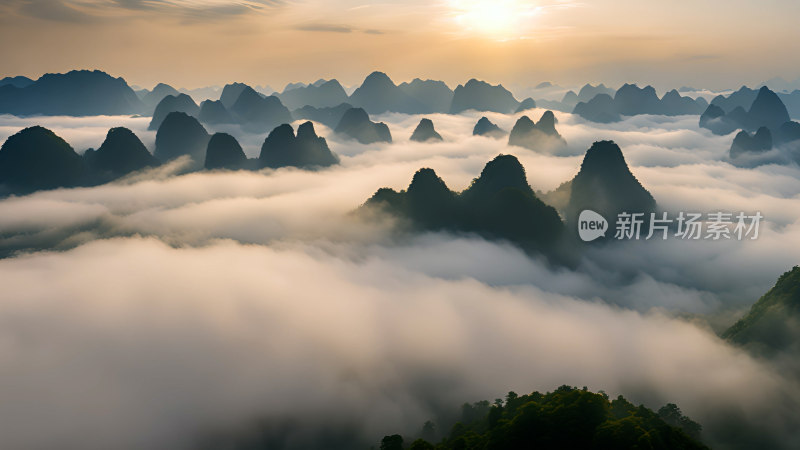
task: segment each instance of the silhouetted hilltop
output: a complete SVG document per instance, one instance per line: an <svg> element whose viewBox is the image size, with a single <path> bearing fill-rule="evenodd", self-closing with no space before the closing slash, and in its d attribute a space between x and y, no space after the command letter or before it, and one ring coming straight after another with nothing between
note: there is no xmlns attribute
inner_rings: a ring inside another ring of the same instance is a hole
<svg viewBox="0 0 800 450"><path fill-rule="evenodd" d="M590 101L598 95L603 94L607 95L610 97L614 95L615 91L602 84L596 86L589 84L585 84L580 90L578 94L571 90L565 93L561 101L559 102L544 102L542 106L556 109L567 112L572 112L577 104L581 102L586 103Z"/></svg>
<svg viewBox="0 0 800 450"><path fill-rule="evenodd" d="M197 167L205 161L205 153L209 139L209 135L203 126L193 117L181 112L171 112L166 116L158 130L156 135L154 156L163 162L168 161L184 155L190 155Z"/></svg>
<svg viewBox="0 0 800 450"><path fill-rule="evenodd" d="M580 100L577 94L573 91L569 89L564 95L561 101L562 104L574 107ZM591 99L591 98L584 100L587 101Z"/></svg>
<svg viewBox="0 0 800 450"><path fill-rule="evenodd" d="M519 190L525 193L533 194L533 190L529 186L524 168L515 156L511 155L505 155L501 154L485 165L479 177L474 179L470 186L462 193L462 197L466 200L487 202L496 194L507 188L511 188Z"/></svg>
<svg viewBox="0 0 800 450"><path fill-rule="evenodd" d="M756 354L769 355L782 351L791 351L795 356L800 348L800 279L800 267L796 266L780 276L775 285L755 303L746 315L723 333L722 337L736 344L744 346Z"/></svg>
<svg viewBox="0 0 800 450"><path fill-rule="evenodd" d="M24 76L16 76L12 77L6 77L0 80L0 87L8 85L12 86L16 88L23 88L28 86L34 83L34 80Z"/></svg>
<svg viewBox="0 0 800 450"><path fill-rule="evenodd" d="M270 130L283 123L287 123L292 121L291 115L289 111L276 96L263 97L250 87L245 87L236 101L230 109L244 129L254 132L262 132Z"/></svg>
<svg viewBox="0 0 800 450"><path fill-rule="evenodd" d="M478 135L491 137L496 138L500 138L506 135L506 132L493 123L485 116L480 118L476 124L473 129L473 135Z"/></svg>
<svg viewBox="0 0 800 450"><path fill-rule="evenodd" d="M27 193L37 190L76 186L86 182L86 168L82 157L76 153L68 143L51 131L40 126L33 126L22 130L8 138L0 149L0 189L5 193Z"/></svg>
<svg viewBox="0 0 800 450"><path fill-rule="evenodd" d="M661 114L661 104L654 88L649 85L643 88L639 88L636 84L625 84L618 89L614 97L616 111L622 115L631 116L639 114Z"/></svg>
<svg viewBox="0 0 800 450"><path fill-rule="evenodd" d="M418 102L423 107L419 113L425 114L434 113L448 113L454 93L444 82L436 80L423 80L416 78L409 83L405 82L398 86L401 91Z"/></svg>
<svg viewBox="0 0 800 450"><path fill-rule="evenodd" d="M739 129L754 131L761 127L766 127L775 132L785 123L791 121L785 106L777 95L766 87L762 87L757 93L748 110L738 104L725 114L719 114L725 109L721 104L732 106L734 102L726 102L724 98L715 98L700 118L700 126L706 128L719 135L727 134ZM750 91L743 88L730 96L738 95L736 103L750 97Z"/></svg>
<svg viewBox="0 0 800 450"><path fill-rule="evenodd" d="M763 152L772 149L773 143L772 135L769 129L765 127L760 127L754 135L750 135L747 131L740 131L735 137L732 143L729 153L731 158L735 158L746 153Z"/></svg>
<svg viewBox="0 0 800 450"><path fill-rule="evenodd" d="M168 95L159 102L155 109L150 123L148 127L149 130L157 130L167 115L172 112L183 112L191 116L197 117L199 113L199 107L190 96L182 93L177 95Z"/></svg>
<svg viewBox="0 0 800 450"><path fill-rule="evenodd" d="M751 128L760 127L764 126L770 129L776 130L783 124L790 121L788 112L785 106L777 95L767 87L762 87L759 91L748 112Z"/></svg>
<svg viewBox="0 0 800 450"><path fill-rule="evenodd" d="M536 108L536 103L532 98L528 97L521 102L515 112L515 113L519 113L527 110Z"/></svg>
<svg viewBox="0 0 800 450"><path fill-rule="evenodd" d="M661 114L672 116L677 115L684 115L689 114L693 115L702 113L705 105L702 101L702 96L696 100L689 97L681 96L678 91L673 89L666 93L662 98L660 102L660 106Z"/></svg>
<svg viewBox="0 0 800 450"><path fill-rule="evenodd" d="M11 84L0 87L0 113L19 115L68 115L77 116L135 114L143 112L146 108L135 93L127 84L123 78L114 78L103 72L83 70L79 71L71 71L65 74L47 74L25 87L15 87Z"/></svg>
<svg viewBox="0 0 800 450"><path fill-rule="evenodd" d="M204 168L210 170L221 169L236 170L244 168L247 162L247 158L242 148L236 139L232 136L226 133L215 133L208 141L205 158Z"/></svg>
<svg viewBox="0 0 800 450"><path fill-rule="evenodd" d="M338 125L345 112L353 107L348 103L343 103L333 107L319 108L307 106L292 111L292 115L295 120L299 120L303 119L321 123L332 129Z"/></svg>
<svg viewBox="0 0 800 450"><path fill-rule="evenodd" d="M225 85L222 92L220 96L220 100L224 106L228 109L232 108L235 103L244 90L250 87L243 83L235 82L237 83L233 83Z"/></svg>
<svg viewBox="0 0 800 450"><path fill-rule="evenodd" d="M460 85L455 89L452 103L450 109L450 113L455 114L472 109L479 111L490 111L508 114L516 110L520 103L514 98L512 94L501 85L494 86L482 81L471 79L464 85Z"/></svg>
<svg viewBox="0 0 800 450"><path fill-rule="evenodd" d="M397 434L384 436L380 444L380 450L400 450L407 448L412 450L517 449L597 449L708 450L700 441L701 425L686 417L677 405L669 403L655 412L642 405L634 405L620 395L612 401L603 391L597 393L564 385L549 393L535 392L521 396L512 391L502 400L465 403L460 407L460 414L447 413L426 423L419 438L413 441Z"/></svg>
<svg viewBox="0 0 800 450"><path fill-rule="evenodd" d="M284 88L284 92L287 91L291 90L305 87L309 86L308 84L301 82L289 82Z"/></svg>
<svg viewBox="0 0 800 450"><path fill-rule="evenodd" d="M374 208L408 221L412 228L418 230L445 230L453 232L477 233L489 239L508 240L529 251L548 251L553 249L563 232L563 225L555 209L541 202L527 184L524 169L516 158L510 155L500 155L485 166L480 176L474 180L470 187L460 194L453 193L431 168L420 169L414 176L407 190L398 192L388 188L379 189L363 206L368 210Z"/></svg>
<svg viewBox="0 0 800 450"><path fill-rule="evenodd" d="M699 127L711 130L714 134L723 135L733 132L736 128L735 124L725 119L725 112L721 107L712 103L706 109L701 115L699 121Z"/></svg>
<svg viewBox="0 0 800 450"><path fill-rule="evenodd" d="M656 204L655 200L630 171L619 147L612 141L600 141L594 143L586 153L579 172L571 181L569 200L566 213L568 223L576 223L578 215L582 210L589 209L601 214L610 223L614 223L619 213L644 213L643 219L648 220L650 212L655 212Z"/></svg>
<svg viewBox="0 0 800 450"><path fill-rule="evenodd" d="M428 112L426 107L394 84L392 80L384 73L380 72L372 72L364 81L360 87L356 89L350 97L349 103L356 107L363 108L368 114L378 114L390 111L411 114L418 114Z"/></svg>
<svg viewBox="0 0 800 450"><path fill-rule="evenodd" d="M548 110L543 114L538 123L534 123L531 119L526 116L522 116L515 124L510 133L508 144L523 147L531 150L546 151L553 150L563 146L567 143L556 130L555 125L556 120L554 114Z"/></svg>
<svg viewBox="0 0 800 450"><path fill-rule="evenodd" d="M614 99L608 94L599 94L587 102L580 102L576 104L573 113L578 115L589 121L600 123L609 123L621 121L621 116L617 111L614 103Z"/></svg>
<svg viewBox="0 0 800 450"><path fill-rule="evenodd" d="M613 99L605 93L598 94L587 102L581 101L575 107L573 112L591 121L603 123L608 123L620 120L622 116L632 116L642 114L665 115L688 115L700 114L706 106L706 102L700 99L696 100L689 97L682 97L677 90L671 90L660 99L657 95L655 89L651 86L640 88L635 84L625 84L616 91Z"/></svg>
<svg viewBox="0 0 800 450"><path fill-rule="evenodd" d="M319 80L317 83L285 90L278 96L283 104L288 108L293 109L300 108L307 105L319 108L328 107L332 107L348 101L348 97L344 89L338 81L334 79L329 81Z"/></svg>
<svg viewBox="0 0 800 450"><path fill-rule="evenodd" d="M790 121L783 124L778 128L774 134L774 145L781 145L799 140L800 140L800 123L792 121Z"/></svg>
<svg viewBox="0 0 800 450"><path fill-rule="evenodd" d="M391 134L387 125L383 123L377 123L370 121L368 114L363 108L352 108L346 111L339 123L335 128L335 132L352 138L363 144L368 144L378 142L392 142Z"/></svg>
<svg viewBox="0 0 800 450"><path fill-rule="evenodd" d="M558 122L553 112L548 110L543 113L536 125L537 129L548 135L559 135L555 128L555 124Z"/></svg>
<svg viewBox="0 0 800 450"><path fill-rule="evenodd" d="M578 101L588 101L600 94L605 94L611 96L616 92L612 89L607 87L602 83L595 86L587 83L580 90L577 97Z"/></svg>
<svg viewBox="0 0 800 450"><path fill-rule="evenodd" d="M536 131L535 122L531 120L528 116L522 115L517 121L513 127L509 136L509 145L517 145L526 147L519 142L523 137Z"/></svg>
<svg viewBox="0 0 800 450"><path fill-rule="evenodd" d="M158 161L147 149L138 137L129 129L122 127L116 127L109 130L103 144L95 151L87 151L84 155L87 166L92 170L97 181L107 181L138 170L159 165Z"/></svg>
<svg viewBox="0 0 800 450"><path fill-rule="evenodd" d="M169 85L162 83L158 83L154 88L141 98L142 101L149 111L154 111L157 105L168 95L177 96L181 93Z"/></svg>
<svg viewBox="0 0 800 450"><path fill-rule="evenodd" d="M719 95L712 99L711 104L720 107L726 114L732 111L737 107L740 107L746 109L750 107L758 94L758 91L751 89L746 86L742 86L739 90L726 97L723 95Z"/></svg>
<svg viewBox="0 0 800 450"><path fill-rule="evenodd" d="M444 181L430 168L423 168L415 173L405 195L405 202L408 215L419 226L425 229L439 229L448 227L454 216L458 215L456 196L446 185Z"/></svg>
<svg viewBox="0 0 800 450"><path fill-rule="evenodd" d="M435 131L433 123L430 119L422 118L419 123L413 132L410 138L411 141L421 142L425 142L430 140L439 141L443 140L442 136L437 132Z"/></svg>
<svg viewBox="0 0 800 450"><path fill-rule="evenodd" d="M201 103L198 118L202 123L211 124L218 124L233 123L236 121L228 110L220 100L215 101L213 100L206 100Z"/></svg>
<svg viewBox="0 0 800 450"><path fill-rule="evenodd" d="M269 133L262 146L259 161L262 167L276 168L289 166L306 168L313 167L324 167L339 163L338 157L331 152L325 139L317 136L312 122L305 122L298 127L296 136L290 124L283 124L277 127Z"/></svg>

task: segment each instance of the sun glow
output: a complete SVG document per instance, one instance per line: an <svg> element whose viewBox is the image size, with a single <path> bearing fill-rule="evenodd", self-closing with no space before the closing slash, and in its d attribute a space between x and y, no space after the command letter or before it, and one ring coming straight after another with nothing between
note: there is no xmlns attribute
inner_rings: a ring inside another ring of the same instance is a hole
<svg viewBox="0 0 800 450"><path fill-rule="evenodd" d="M473 0L459 1L451 0L449 3L456 23L460 26L462 30L468 33L480 34L501 40L511 39L524 37L525 32L531 28L533 19L539 9L531 1L518 0Z"/></svg>

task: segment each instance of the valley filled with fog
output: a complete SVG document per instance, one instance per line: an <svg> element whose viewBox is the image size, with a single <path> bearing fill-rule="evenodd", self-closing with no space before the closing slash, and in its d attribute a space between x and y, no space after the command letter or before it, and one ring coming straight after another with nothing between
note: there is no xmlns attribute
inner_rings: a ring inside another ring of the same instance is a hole
<svg viewBox="0 0 800 450"><path fill-rule="evenodd" d="M260 421L282 434L286 448L302 448L334 429L349 430L353 442L373 443L393 432L413 434L432 416L467 401L498 398L509 392L549 391L563 384L585 386L655 408L671 401L703 426L706 444L728 448L800 446L800 385L782 361L758 357L718 337L796 263L800 240L800 167L796 164L735 165L729 158L732 135L718 135L698 126L697 115L634 115L610 124L591 123L575 114L555 111L556 127L567 145L545 153L506 144L506 140L471 135L480 116L509 131L521 115L470 111L459 114L370 114L372 120L388 124L393 143L360 144L319 123L314 125L340 163L311 171L289 167L251 171L188 171L185 157L96 186L54 189L0 199L0 282L7 297L0 312L0 362L4 368L0 394L0 445L7 448L183 448L213 433L237 433ZM764 217L757 240L615 240L586 248L568 268L506 241L447 231L397 232L398 218L380 214L367 220L356 210L381 187L405 190L417 169L432 167L452 191L464 191L497 154L513 154L525 168L528 183L542 198L578 173L586 150L601 139L617 142L631 171L664 212L760 212ZM148 130L149 116L11 116L0 117L0 141L26 127L40 124L65 140L79 153L101 145L110 127L129 127L152 152L157 131ZM232 124L206 126L209 132L226 132L236 137L248 157L256 158L267 133L252 133ZM431 119L443 142L412 142L409 138L422 117ZM523 112L537 122L546 109L536 108Z"/></svg>

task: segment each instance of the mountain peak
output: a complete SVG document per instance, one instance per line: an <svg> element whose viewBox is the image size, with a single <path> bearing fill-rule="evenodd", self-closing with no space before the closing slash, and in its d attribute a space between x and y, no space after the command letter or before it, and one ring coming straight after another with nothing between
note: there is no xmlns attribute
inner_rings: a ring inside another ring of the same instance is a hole
<svg viewBox="0 0 800 450"><path fill-rule="evenodd" d="M505 131L500 128L495 124L490 121L487 117L483 116L477 122L473 129L473 135L477 135L486 136L497 138L501 137L505 135Z"/></svg>
<svg viewBox="0 0 800 450"><path fill-rule="evenodd" d="M84 157L91 168L116 176L125 174L148 167L157 166L158 162L149 152L138 137L128 128L116 127L109 130L103 144L92 154L86 153Z"/></svg>
<svg viewBox="0 0 800 450"><path fill-rule="evenodd" d="M241 169L245 164L247 160L246 156L237 140L232 136L226 133L215 133L210 139L207 147L204 167L209 170L220 169L228 169L232 170Z"/></svg>
<svg viewBox="0 0 800 450"><path fill-rule="evenodd" d="M313 123L311 121L307 121L299 125L297 132L297 139L315 139L318 137L315 131Z"/></svg>
<svg viewBox="0 0 800 450"><path fill-rule="evenodd" d="M501 85L494 85L472 78L464 85L460 85L455 89L450 109L450 113L457 114L463 111L471 109L479 111L490 111L508 114L514 111L519 107L519 102L514 98L513 94Z"/></svg>
<svg viewBox="0 0 800 450"><path fill-rule="evenodd" d="M551 110L546 110L543 114L539 120L536 125L539 130L549 134L557 133L555 129L555 124L558 122L554 114Z"/></svg>
<svg viewBox="0 0 800 450"><path fill-rule="evenodd" d="M645 213L645 218L649 218L649 213L655 211L656 205L655 199L641 184L631 172L618 145L612 141L597 141L587 151L578 174L572 179L569 202L567 208L567 216L570 221L575 221L582 210L590 209L601 214L609 220L614 220L620 212L635 213Z"/></svg>
<svg viewBox="0 0 800 450"><path fill-rule="evenodd" d="M790 117L785 106L778 96L772 91L768 87L764 86L759 91L748 112L752 125L766 126L772 129L776 129L786 122L790 121Z"/></svg>
<svg viewBox="0 0 800 450"><path fill-rule="evenodd" d="M473 196L488 197L506 188L513 188L521 190L525 192L533 193L528 183L524 167L515 156L508 154L500 154L485 165L479 177L475 179L465 193L467 197Z"/></svg>
<svg viewBox="0 0 800 450"><path fill-rule="evenodd" d="M50 130L40 126L33 126L24 129L9 137L0 148L0 185L4 185L16 192L29 192L41 189L76 186L84 181L85 173L84 161L67 142Z"/></svg>
<svg viewBox="0 0 800 450"><path fill-rule="evenodd" d="M523 116L516 122L509 136L509 145L514 145L537 151L550 151L558 149L566 144L565 140L562 138L555 128L556 119L552 111L548 110L543 114L538 123L534 123L529 117Z"/></svg>
<svg viewBox="0 0 800 450"><path fill-rule="evenodd" d="M415 172L408 190L412 190L413 186L422 187L428 185L444 185L444 183L434 170L430 168L422 168Z"/></svg>
<svg viewBox="0 0 800 450"><path fill-rule="evenodd" d="M366 77L362 85L363 86L367 85L384 86L390 86L394 87L395 85L391 79L386 73L378 71L374 71Z"/></svg>
<svg viewBox="0 0 800 450"><path fill-rule="evenodd" d="M604 172L608 170L615 170L622 167L628 170L627 164L620 148L614 141L598 141L593 143L591 147L587 151L581 165L581 172L585 171L590 172Z"/></svg>
<svg viewBox="0 0 800 450"><path fill-rule="evenodd" d="M190 155L197 165L201 165L205 159L205 153L209 137L208 133L196 118L183 112L170 112L158 128L156 135L156 141L155 156L161 161L167 161L185 155Z"/></svg>
<svg viewBox="0 0 800 450"><path fill-rule="evenodd" d="M530 97L528 97L523 100L515 112L518 113L531 109L536 108L536 102Z"/></svg>
<svg viewBox="0 0 800 450"><path fill-rule="evenodd" d="M442 136L435 130L433 122L427 118L422 118L419 123L413 132L410 140L417 142L423 142L431 140L442 141Z"/></svg>
<svg viewBox="0 0 800 450"><path fill-rule="evenodd" d="M527 115L522 115L516 122L511 132L513 134L517 132L529 131L535 129L535 125L534 121L530 119Z"/></svg>
<svg viewBox="0 0 800 450"><path fill-rule="evenodd" d="M376 123L371 121L366 111L362 108L349 108L342 116L334 131L348 136L363 144L368 144L378 142L392 142L391 134L387 125L383 123Z"/></svg>
<svg viewBox="0 0 800 450"><path fill-rule="evenodd" d="M260 164L264 167L276 168L289 166L298 167L324 167L338 163L338 158L330 150L324 138L317 136L312 122L307 121L299 126L296 137L292 125L282 124L271 131L263 143L259 157Z"/></svg>

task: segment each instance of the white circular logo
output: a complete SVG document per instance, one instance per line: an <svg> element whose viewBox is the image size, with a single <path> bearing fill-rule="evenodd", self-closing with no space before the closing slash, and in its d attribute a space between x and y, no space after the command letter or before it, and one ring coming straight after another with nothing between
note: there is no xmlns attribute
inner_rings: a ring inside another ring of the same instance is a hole
<svg viewBox="0 0 800 450"><path fill-rule="evenodd" d="M608 228L608 223L604 217L598 213L591 210L583 210L580 214L578 220L578 233L581 239L587 243L605 235L605 233Z"/></svg>

